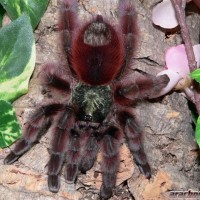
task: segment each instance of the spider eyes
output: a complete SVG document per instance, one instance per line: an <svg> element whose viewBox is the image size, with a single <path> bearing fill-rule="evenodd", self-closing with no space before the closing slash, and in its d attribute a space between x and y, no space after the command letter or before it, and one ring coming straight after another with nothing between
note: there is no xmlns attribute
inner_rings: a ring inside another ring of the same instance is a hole
<svg viewBox="0 0 200 200"><path fill-rule="evenodd" d="M86 115L88 114L84 115L84 119L82 120L87 121L93 121L93 119L92 115Z"/></svg>

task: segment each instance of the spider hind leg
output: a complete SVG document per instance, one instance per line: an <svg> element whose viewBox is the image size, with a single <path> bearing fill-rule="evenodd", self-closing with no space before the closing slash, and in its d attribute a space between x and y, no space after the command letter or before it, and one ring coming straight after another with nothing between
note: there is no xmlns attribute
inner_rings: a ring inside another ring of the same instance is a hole
<svg viewBox="0 0 200 200"><path fill-rule="evenodd" d="M123 74L125 69L130 65L131 61L137 42L138 31L137 24L137 19L136 21L137 16L134 8L133 1L129 0L121 0L119 3L118 9L119 17L119 26L124 36L124 47L125 51L124 62L120 72L117 78L119 79L121 78Z"/></svg>
<svg viewBox="0 0 200 200"><path fill-rule="evenodd" d="M68 65L72 73L72 75L74 75L76 74L71 65L71 48L73 37L75 31L78 27L78 19L77 15L78 9L78 4L77 0L63 0L63 2L61 8L60 18L59 23L59 27L62 32L61 35L61 40L63 44L63 49L66 54L68 62Z"/></svg>

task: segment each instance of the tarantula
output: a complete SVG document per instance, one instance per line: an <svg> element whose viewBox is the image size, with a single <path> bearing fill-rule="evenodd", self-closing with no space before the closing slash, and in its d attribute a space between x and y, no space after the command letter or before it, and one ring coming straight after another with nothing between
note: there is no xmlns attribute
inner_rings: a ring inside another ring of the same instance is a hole
<svg viewBox="0 0 200 200"><path fill-rule="evenodd" d="M130 68L131 60L136 44L137 29L136 16L132 0L120 0L118 9L119 15L119 21L118 25L114 26L100 15L96 16L88 22L84 22L81 26L78 22L77 15L78 4L76 0L63 0L61 11L60 26L63 44L63 48L66 54L69 70L63 69L59 71L55 64L47 64L44 68L42 77L45 85L66 94L66 100L63 102L46 104L40 107L31 115L23 137L17 142L13 151L5 158L4 163L9 164L14 162L32 147L47 130L52 127L54 133L54 137L48 165L48 184L50 192L58 192L60 185L60 176L63 165L65 165L65 177L67 182L74 182L79 171L84 172L92 168L96 159L99 148L102 153L102 175L103 181L100 192L101 198L107 199L111 197L116 180L116 175L119 165L119 148L124 135L134 159L140 170L147 178L151 178L151 171L144 150L141 137L142 131L136 119L131 107L138 101L154 97L158 93L166 86L169 80L166 75L156 77L152 75L142 72L142 77L132 80L133 72Z"/></svg>

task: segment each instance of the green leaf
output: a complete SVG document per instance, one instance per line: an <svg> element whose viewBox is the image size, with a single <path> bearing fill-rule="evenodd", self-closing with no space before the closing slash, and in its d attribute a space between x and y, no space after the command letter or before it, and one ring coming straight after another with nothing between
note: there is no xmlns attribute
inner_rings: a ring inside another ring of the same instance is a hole
<svg viewBox="0 0 200 200"><path fill-rule="evenodd" d="M191 73L190 76L198 82L200 83L200 69L197 69Z"/></svg>
<svg viewBox="0 0 200 200"><path fill-rule="evenodd" d="M30 18L33 29L37 26L46 9L48 5L49 0L0 0L0 2L11 18L13 20L17 18L23 14L26 13Z"/></svg>
<svg viewBox="0 0 200 200"><path fill-rule="evenodd" d="M0 6L0 27L2 27L2 23L3 17L5 13L5 11L1 5Z"/></svg>
<svg viewBox="0 0 200 200"><path fill-rule="evenodd" d="M10 103L2 100L0 100L0 109L1 113L0 118L0 147L3 148L9 146L19 138L21 137L21 129L16 116L15 111Z"/></svg>
<svg viewBox="0 0 200 200"><path fill-rule="evenodd" d="M23 94L27 93L28 89L28 83L31 75L34 69L35 63L35 46L34 37L31 26L30 21L27 15L22 15L21 17L14 21L10 24L0 29L0 88L0 99L9 101L13 101Z"/></svg>
<svg viewBox="0 0 200 200"><path fill-rule="evenodd" d="M195 135L196 141L199 147L200 147L200 115L197 120L196 128L195 133Z"/></svg>

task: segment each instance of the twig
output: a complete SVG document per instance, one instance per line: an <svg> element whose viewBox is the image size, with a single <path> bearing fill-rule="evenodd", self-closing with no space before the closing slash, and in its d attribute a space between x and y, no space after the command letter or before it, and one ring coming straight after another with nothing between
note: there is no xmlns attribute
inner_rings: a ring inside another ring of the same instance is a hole
<svg viewBox="0 0 200 200"><path fill-rule="evenodd" d="M181 33L183 40L185 44L185 48L188 59L188 63L189 65L190 71L194 71L196 69L197 65L196 63L194 54L190 37L189 30L186 24L185 19L185 12L182 6L182 0L171 0L174 6L174 8L176 12L176 16L178 21L181 28Z"/></svg>
<svg viewBox="0 0 200 200"><path fill-rule="evenodd" d="M187 27L185 19L185 13L184 9L182 5L183 1L181 0L171 0L175 10L177 19L181 28L181 33L183 40L185 44L185 48L188 60L188 64L191 72L195 70L197 68L197 64L195 60L195 58L191 41L188 27ZM200 95L198 91L196 89L195 91L195 86L194 89L194 98L189 98L196 106L198 112L200 115Z"/></svg>

